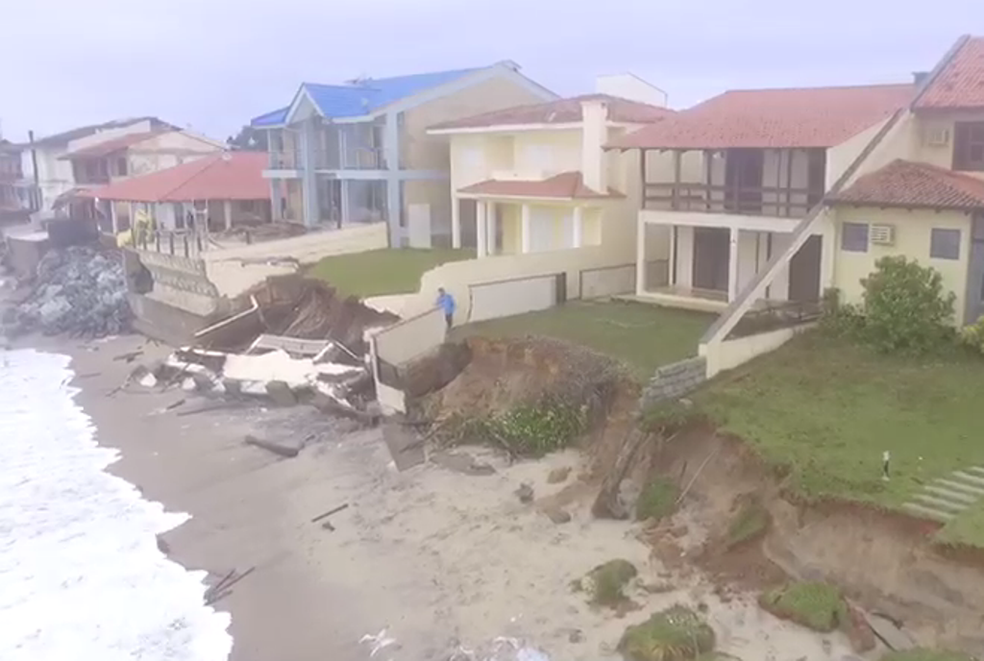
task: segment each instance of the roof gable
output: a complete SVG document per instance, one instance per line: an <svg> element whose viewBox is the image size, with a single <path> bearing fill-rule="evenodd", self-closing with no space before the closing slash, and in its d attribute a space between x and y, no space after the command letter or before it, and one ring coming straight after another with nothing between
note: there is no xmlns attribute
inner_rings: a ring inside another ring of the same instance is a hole
<svg viewBox="0 0 984 661"><path fill-rule="evenodd" d="M596 100L608 103L610 121L643 124L659 121L676 113L672 110L605 94L590 94L543 103L522 105L441 123L430 127L431 130L443 130L536 124L559 124L582 122L582 102Z"/></svg>
<svg viewBox="0 0 984 661"><path fill-rule="evenodd" d="M915 105L916 109L984 109L984 37L964 37L958 49L938 74Z"/></svg>
<svg viewBox="0 0 984 661"><path fill-rule="evenodd" d="M663 121L644 128L614 141L611 146L619 148L709 149L746 148L825 148L834 146L887 118L895 111L909 103L916 89L912 84L749 90L735 90L726 92Z"/></svg>

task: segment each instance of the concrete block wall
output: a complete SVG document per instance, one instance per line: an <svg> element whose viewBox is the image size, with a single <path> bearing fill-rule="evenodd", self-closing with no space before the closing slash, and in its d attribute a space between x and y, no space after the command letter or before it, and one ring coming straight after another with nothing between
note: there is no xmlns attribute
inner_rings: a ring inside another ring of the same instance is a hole
<svg viewBox="0 0 984 661"><path fill-rule="evenodd" d="M658 368L643 390L639 403L641 411L660 402L678 399L693 391L707 379L707 360L703 355L690 358Z"/></svg>

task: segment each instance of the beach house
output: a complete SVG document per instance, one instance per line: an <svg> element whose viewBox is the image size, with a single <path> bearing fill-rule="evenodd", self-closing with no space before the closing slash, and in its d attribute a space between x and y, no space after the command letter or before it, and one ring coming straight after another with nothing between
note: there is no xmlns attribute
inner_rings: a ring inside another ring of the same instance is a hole
<svg viewBox="0 0 984 661"><path fill-rule="evenodd" d="M506 61L483 67L382 78L361 78L338 85L303 83L288 106L252 119L252 128L268 131L269 167L264 174L270 181L274 219L302 222L309 226L340 227L347 224L388 222L391 246L427 246L451 243L451 221L448 148L442 139L427 134L430 125L490 110L555 99L556 95L521 74L518 64Z"/></svg>

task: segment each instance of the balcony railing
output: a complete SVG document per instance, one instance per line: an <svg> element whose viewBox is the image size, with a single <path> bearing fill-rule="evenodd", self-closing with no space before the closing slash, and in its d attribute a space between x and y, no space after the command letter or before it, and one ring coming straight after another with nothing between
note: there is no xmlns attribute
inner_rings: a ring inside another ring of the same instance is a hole
<svg viewBox="0 0 984 661"><path fill-rule="evenodd" d="M647 209L766 216L794 218L803 217L822 198L823 190L803 188L747 187L703 184L699 183L655 184L646 184L643 207Z"/></svg>
<svg viewBox="0 0 984 661"><path fill-rule="evenodd" d="M382 148L358 148L342 153L332 150L316 150L314 154L314 169L329 170L366 170L385 169L385 161ZM304 169L305 161L300 151L271 151L269 155L269 169L276 170L295 170Z"/></svg>

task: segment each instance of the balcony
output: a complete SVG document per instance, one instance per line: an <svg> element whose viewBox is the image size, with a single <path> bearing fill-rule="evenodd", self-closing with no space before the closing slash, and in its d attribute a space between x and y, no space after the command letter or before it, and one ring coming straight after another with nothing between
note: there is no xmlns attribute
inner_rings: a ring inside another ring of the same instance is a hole
<svg viewBox="0 0 984 661"><path fill-rule="evenodd" d="M823 187L808 188L746 187L692 183L646 183L643 205L643 209L689 212L719 213L787 218L802 218L823 196Z"/></svg>
<svg viewBox="0 0 984 661"><path fill-rule="evenodd" d="M355 148L342 153L336 150L317 150L313 153L315 170L379 170L386 169L386 164L382 148ZM305 166L305 161L300 151L270 151L268 170L303 170Z"/></svg>

